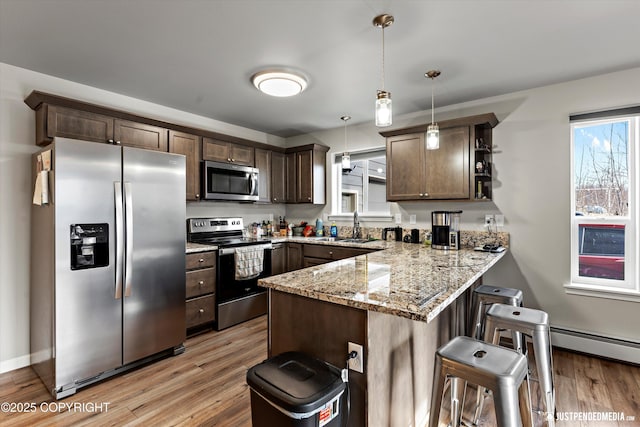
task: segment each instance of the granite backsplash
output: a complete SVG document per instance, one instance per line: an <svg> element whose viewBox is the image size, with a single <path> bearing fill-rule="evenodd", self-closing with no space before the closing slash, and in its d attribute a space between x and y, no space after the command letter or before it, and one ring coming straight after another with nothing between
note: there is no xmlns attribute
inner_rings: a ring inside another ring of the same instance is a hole
<svg viewBox="0 0 640 427"><path fill-rule="evenodd" d="M505 247L509 247L509 233L504 232L472 231L460 230L460 239L461 247L475 247L482 246L486 244L498 244ZM383 228L379 227L361 227L363 238L369 238L381 239ZM353 226L338 226L338 236L343 237L352 237ZM431 231L431 229L419 229L420 241L422 244L426 233ZM403 237L411 235L411 229L407 228L403 230ZM324 235L329 236L330 226L324 226ZM387 240L394 240L394 233L388 233Z"/></svg>

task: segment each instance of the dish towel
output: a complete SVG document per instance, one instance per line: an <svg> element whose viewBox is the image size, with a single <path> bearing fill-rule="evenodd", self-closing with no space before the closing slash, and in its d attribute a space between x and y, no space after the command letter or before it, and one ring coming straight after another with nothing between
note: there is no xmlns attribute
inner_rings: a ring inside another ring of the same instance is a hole
<svg viewBox="0 0 640 427"><path fill-rule="evenodd" d="M252 246L247 246L243 247L239 247L235 248L235 253L234 257L235 261L235 280L247 280L258 276L263 270L264 248Z"/></svg>

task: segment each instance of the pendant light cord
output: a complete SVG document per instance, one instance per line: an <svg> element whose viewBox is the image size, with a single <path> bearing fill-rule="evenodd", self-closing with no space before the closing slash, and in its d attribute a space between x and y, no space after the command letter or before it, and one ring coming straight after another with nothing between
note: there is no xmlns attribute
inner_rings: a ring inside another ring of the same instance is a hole
<svg viewBox="0 0 640 427"><path fill-rule="evenodd" d="M384 24L382 27L382 74L381 72L382 78L382 89L384 92L385 88L385 84L384 86L385 78L385 49L384 28Z"/></svg>
<svg viewBox="0 0 640 427"><path fill-rule="evenodd" d="M345 153L347 153L347 119L345 119L344 122L344 133Z"/></svg>
<svg viewBox="0 0 640 427"><path fill-rule="evenodd" d="M432 126L434 123L434 78L432 78L432 113Z"/></svg>

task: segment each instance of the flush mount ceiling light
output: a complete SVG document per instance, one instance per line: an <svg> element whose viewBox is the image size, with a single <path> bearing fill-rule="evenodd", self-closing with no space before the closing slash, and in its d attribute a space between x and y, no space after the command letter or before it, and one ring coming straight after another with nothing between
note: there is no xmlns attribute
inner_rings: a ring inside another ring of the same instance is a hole
<svg viewBox="0 0 640 427"><path fill-rule="evenodd" d="M442 73L438 70L431 70L425 73L425 77L432 79L432 109L431 107L432 118L431 125L428 126L426 137L427 142L425 147L429 150L439 149L439 129L438 125L434 121L434 79L438 77Z"/></svg>
<svg viewBox="0 0 640 427"><path fill-rule="evenodd" d="M345 150L342 155L341 164L343 173L348 173L352 171L349 152L347 150L347 121L351 119L351 116L346 115L339 118L344 121L344 136Z"/></svg>
<svg viewBox="0 0 640 427"><path fill-rule="evenodd" d="M376 126L381 127L391 126L392 122L392 106L391 93L386 91L384 85L384 29L389 26L394 22L394 17L391 15L383 14L376 16L373 20L373 24L374 26L382 29L382 89L378 90L376 95L375 110L375 122Z"/></svg>
<svg viewBox="0 0 640 427"><path fill-rule="evenodd" d="M255 87L262 92L271 96L282 97L288 97L297 95L306 89L307 85L307 80L300 74L285 70L265 70L254 74L251 79Z"/></svg>

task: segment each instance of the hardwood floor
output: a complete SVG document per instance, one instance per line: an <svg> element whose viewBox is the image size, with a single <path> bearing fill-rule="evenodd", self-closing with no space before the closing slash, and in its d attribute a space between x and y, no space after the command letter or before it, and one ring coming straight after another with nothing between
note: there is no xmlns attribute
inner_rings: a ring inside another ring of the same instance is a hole
<svg viewBox="0 0 640 427"><path fill-rule="evenodd" d="M23 368L0 375L0 403L7 402L14 410L21 409L18 405L33 405L35 410L31 412L6 412L5 406L0 413L0 426L81 426L85 425L116 426L128 425L159 426L251 426L249 391L245 379L247 369L265 359L267 332L266 315L221 332L210 332L187 339L185 354L163 360L81 390L76 394L58 402L53 401L40 380L30 368ZM558 421L557 426L586 427L627 427L640 426L640 367L617 363L554 348L554 364L558 413L623 412L625 417L634 416L635 420L619 421ZM482 426L495 426L490 396L486 402L480 421ZM540 417L536 417L536 426L544 425ZM90 407L102 403L103 410Z"/></svg>

